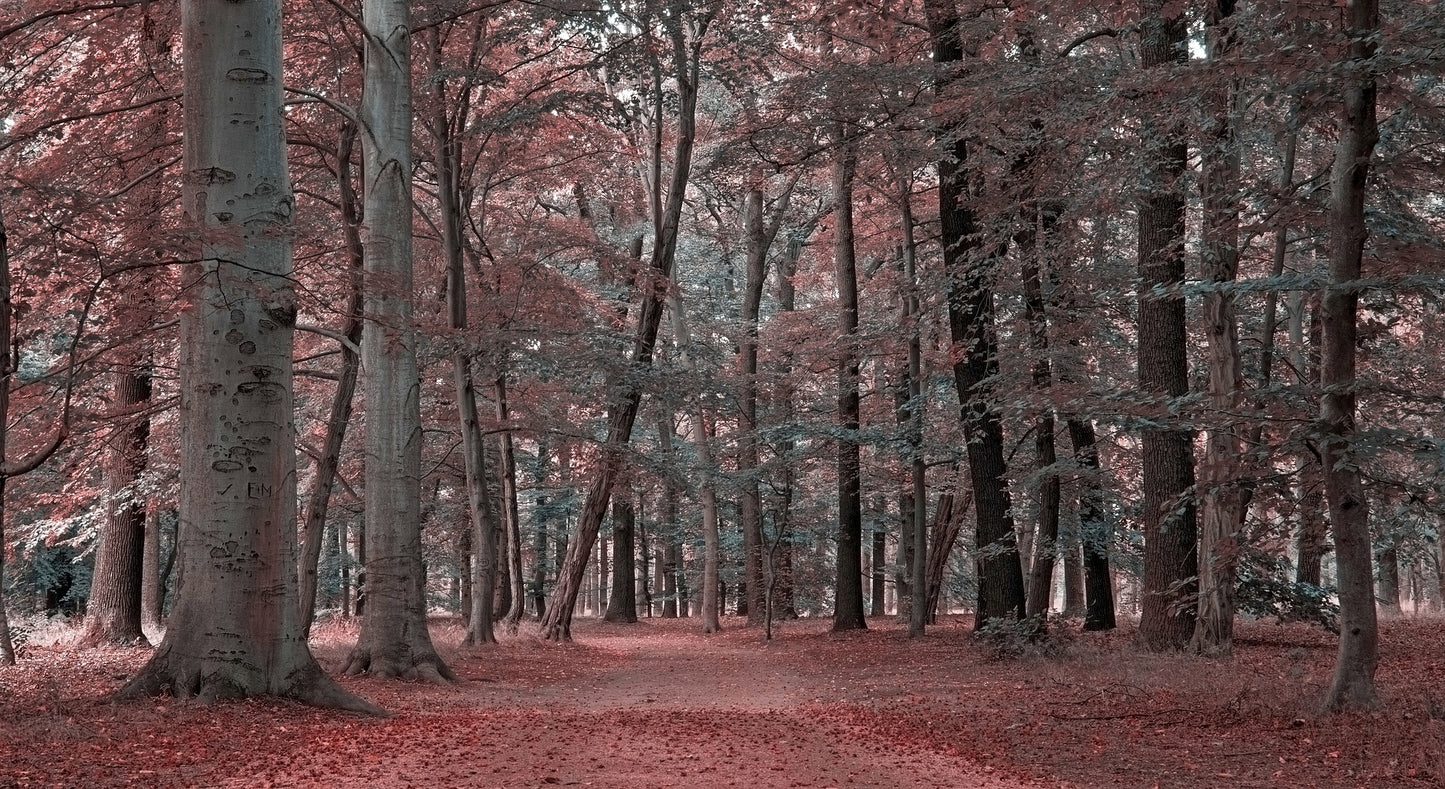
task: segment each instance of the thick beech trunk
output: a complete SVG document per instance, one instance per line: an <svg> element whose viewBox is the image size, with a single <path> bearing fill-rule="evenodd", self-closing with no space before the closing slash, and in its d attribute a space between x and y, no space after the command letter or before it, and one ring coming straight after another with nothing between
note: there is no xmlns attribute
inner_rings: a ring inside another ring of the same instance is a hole
<svg viewBox="0 0 1445 789"><path fill-rule="evenodd" d="M321 670L307 648L297 599L296 516L292 346L296 309L291 277L290 225L293 208L282 129L280 2L270 1L187 0L182 5L185 96L184 208L201 241L200 263L192 264L181 322L180 369L181 478L179 544L185 575L164 639L146 666L120 690L123 698L167 692L208 701L265 694L285 696L316 704L380 713L376 707L339 689Z"/></svg>
<svg viewBox="0 0 1445 789"><path fill-rule="evenodd" d="M1231 655L1235 607L1234 596L1239 545L1246 509L1241 428L1234 416L1244 403L1235 296L1228 288L1235 280L1238 267L1238 206L1239 156L1234 131L1234 84L1219 65L1232 45L1231 19L1235 0L1213 0L1206 11L1208 54L1214 83L1207 88L1205 99L1207 116L1203 137L1203 177L1201 186L1204 206L1203 252L1205 275L1216 286L1204 296L1204 320L1208 352L1208 393L1214 421L1207 432L1205 456L1200 475L1199 591L1197 617L1189 649L1203 655Z"/></svg>
<svg viewBox="0 0 1445 789"><path fill-rule="evenodd" d="M341 366L328 417L326 437L308 495L301 528L300 593L299 597L304 631L309 634L315 613L319 563L332 494L340 463L340 455L353 410L354 395L360 368L359 346L363 329L363 296L361 279L364 257L360 231L362 207L352 181L351 160L358 131L356 124L349 119L341 126L337 148L337 179L342 218L345 224L343 234L351 268L347 320L343 334L346 341L341 343Z"/></svg>
<svg viewBox="0 0 1445 789"><path fill-rule="evenodd" d="M112 645L149 645L142 629L142 596L146 515L145 499L137 496L136 484L146 464L147 442L150 430L149 416L143 413L151 397L151 376L148 364L141 358L133 358L131 363L114 373L114 402L119 418L133 420L119 429L106 450L103 473L107 496L107 509L96 553L95 568L81 642L85 646Z"/></svg>
<svg viewBox="0 0 1445 789"><path fill-rule="evenodd" d="M1193 496L1194 470L1191 430L1170 425L1175 401L1189 392L1184 296L1178 291L1184 280L1185 201L1180 182L1185 169L1187 149L1173 121L1147 114L1141 132L1146 160L1145 182L1138 212L1138 380L1142 396L1151 400L1151 415L1162 426L1142 430L1144 572L1139 640L1144 647L1158 651L1185 648L1193 634L1195 621L1194 595L1197 588L1197 522ZM1141 66L1159 71L1186 62L1186 24L1181 16L1169 16L1163 0L1141 0Z"/></svg>
<svg viewBox="0 0 1445 789"><path fill-rule="evenodd" d="M427 626L420 504L421 460L420 391L413 320L412 202L410 8L406 0L363 0L362 11L365 64L360 122L364 156L365 329L361 349L365 403L365 484L366 596L359 638L344 668L348 675L365 672L384 677L419 678L439 683L453 675L434 649Z"/></svg>
<svg viewBox="0 0 1445 789"><path fill-rule="evenodd" d="M1378 0L1355 0L1346 7L1342 33L1349 39L1348 58L1340 75L1343 104L1331 181L1329 278L1322 305L1323 334L1320 427L1326 497L1335 539L1340 607L1340 642L1333 677L1325 702L1328 709L1371 708L1378 703L1373 681L1378 658L1378 624L1373 582L1368 506L1355 447L1357 309L1363 253L1368 233L1364 212L1370 163L1379 134L1376 118L1376 84L1374 73L1379 23Z"/></svg>
<svg viewBox="0 0 1445 789"><path fill-rule="evenodd" d="M833 196L835 281L838 293L837 401L839 434L837 439L838 521L836 540L835 606L832 629L836 631L866 628L863 603L862 561L861 464L858 434L860 429L860 401L858 333L858 300L853 227L853 185L856 166L855 154L846 138L846 131L840 123L835 133L836 150L832 179Z"/></svg>
<svg viewBox="0 0 1445 789"><path fill-rule="evenodd" d="M569 641L571 620L590 556L609 502L612 486L621 468L641 401L641 380L651 367L666 294L677 253L678 232L692 161L692 154L696 136L696 113L701 47L711 20L710 16L695 20L693 40L688 41L680 19L670 21L679 113L672 175L654 243L650 269L642 289L642 302L625 385L609 409L608 426L596 475L589 487L586 501L539 629L548 640Z"/></svg>

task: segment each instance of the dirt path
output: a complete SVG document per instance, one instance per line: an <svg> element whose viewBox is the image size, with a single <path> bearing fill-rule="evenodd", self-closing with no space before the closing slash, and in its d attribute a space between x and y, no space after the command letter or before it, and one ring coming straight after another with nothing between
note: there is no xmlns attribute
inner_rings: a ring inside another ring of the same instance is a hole
<svg viewBox="0 0 1445 789"><path fill-rule="evenodd" d="M776 654L786 647L761 643L753 631L704 638L683 625L641 625L630 627L593 626L581 644L561 647L519 640L467 653L455 664L466 680L450 697L428 698L403 710L392 720L361 725L344 750L309 748L280 775L273 773L258 785L255 772L227 784L231 786L315 787L319 775L328 786L618 787L876 787L880 789L959 787L998 789L1033 786L991 775L992 768L975 768L960 758L892 746L826 713L828 704L839 701L836 683ZM372 738L414 740L410 748L383 747ZM515 671L513 661L532 664L537 672Z"/></svg>

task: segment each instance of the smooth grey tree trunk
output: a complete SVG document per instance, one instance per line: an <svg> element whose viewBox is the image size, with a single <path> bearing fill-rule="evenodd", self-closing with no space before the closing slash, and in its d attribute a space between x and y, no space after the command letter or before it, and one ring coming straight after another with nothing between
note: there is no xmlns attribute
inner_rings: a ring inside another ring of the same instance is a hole
<svg viewBox="0 0 1445 789"><path fill-rule="evenodd" d="M841 122L834 132L835 160L832 166L835 283L838 291L837 368L838 435L837 440L838 518L836 546L835 607L831 629L838 631L866 628L863 603L862 563L860 425L860 400L858 332L858 302L853 223L853 186L857 159Z"/></svg>
<svg viewBox="0 0 1445 789"><path fill-rule="evenodd" d="M362 11L364 46L363 98L359 116L364 162L365 328L361 350L365 412L365 485L366 595L359 637L344 672L441 682L453 676L432 645L426 619L425 576L421 553L420 470L421 447L420 392L413 325L412 180L411 22L408 0L363 0Z"/></svg>
<svg viewBox="0 0 1445 789"><path fill-rule="evenodd" d="M293 208L282 127L281 4L275 0L186 0L182 4L185 100L184 205L188 221L201 241L200 262L188 266L181 323L180 380L181 469L179 548L184 575L164 639L148 663L119 692L123 698L165 693L207 701L267 694L294 698L309 703L379 713L380 709L340 689L324 674L307 648L298 607L296 549L296 478L292 353L296 307L292 279L290 230Z"/></svg>

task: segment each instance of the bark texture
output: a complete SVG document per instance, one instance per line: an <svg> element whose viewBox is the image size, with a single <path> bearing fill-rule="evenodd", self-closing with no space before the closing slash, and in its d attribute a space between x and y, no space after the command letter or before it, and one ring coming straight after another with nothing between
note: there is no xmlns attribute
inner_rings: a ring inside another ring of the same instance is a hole
<svg viewBox="0 0 1445 789"><path fill-rule="evenodd" d="M1331 180L1329 278L1322 305L1323 332L1320 425L1326 499L1334 532L1340 605L1340 642L1333 677L1324 702L1329 709L1370 708L1379 704L1373 682L1378 659L1378 624L1373 582L1371 537L1368 521L1368 506L1355 447L1357 309L1363 253L1368 234L1365 205L1370 163L1379 134L1376 118L1376 82L1373 71L1380 23L1378 0L1355 0L1346 8L1342 31L1350 42L1341 80L1343 103Z"/></svg>
<svg viewBox="0 0 1445 789"><path fill-rule="evenodd" d="M1208 394L1212 415L1200 477L1199 598L1195 629L1189 645L1191 650L1202 655L1231 655L1235 608L1234 597L1240 541L1246 508L1242 430L1235 416L1244 404L1242 362L1239 348L1235 293L1230 289L1238 270L1238 205L1239 157L1234 131L1234 79L1225 76L1222 63L1232 47L1231 19L1235 4L1233 0L1213 0L1206 11L1208 55L1212 72L1205 96L1206 116L1203 131L1203 176L1201 188L1204 206L1203 248L1205 277L1217 287L1205 294L1203 307L1208 357Z"/></svg>
<svg viewBox="0 0 1445 789"><path fill-rule="evenodd" d="M1197 585L1197 523L1193 496L1194 470L1191 430L1176 425L1176 401L1189 391L1184 296L1178 292L1184 278L1185 201L1179 181L1184 172L1187 149L1174 122L1147 114L1141 133L1146 157L1146 181L1139 206L1138 233L1139 304L1138 315L1138 381L1152 425L1142 431L1144 574L1139 639L1144 648L1158 651L1184 648L1192 637L1195 624L1194 598ZM1181 16L1171 16L1162 0L1143 0L1141 7L1141 66L1161 70L1186 62L1186 24Z"/></svg>
<svg viewBox="0 0 1445 789"><path fill-rule="evenodd" d="M833 166L834 266L838 299L837 398L839 435L837 441L838 515L836 554L835 605L832 628L836 631L866 628L863 598L862 561L861 464L858 434L860 427L859 352L857 346L858 320L858 298L853 225L853 184L856 165L855 157L841 124L834 135L838 148Z"/></svg>
<svg viewBox="0 0 1445 789"><path fill-rule="evenodd" d="M131 364L113 373L114 402L122 422L106 451L103 474L107 495L107 510L96 552L91 590L81 642L85 646L111 645L149 645L142 629L142 595L146 518L145 500L137 494L136 485L146 464L146 450L150 427L149 416L143 412L150 399L152 386L149 367L142 358L133 358Z"/></svg>
<svg viewBox="0 0 1445 789"><path fill-rule="evenodd" d="M185 575L165 638L151 659L121 691L123 698L166 692L207 701L264 694L287 696L311 703L375 712L379 709L341 690L323 673L307 649L297 599L295 463L291 356L296 309L291 282L290 226L293 206L282 131L280 3L273 1L188 0L182 4L185 97L184 208L201 241L200 263L191 265L181 320L181 477L179 544Z"/></svg>
<svg viewBox="0 0 1445 789"><path fill-rule="evenodd" d="M365 602L359 639L347 662L345 672L441 682L453 676L431 643L426 620L424 567L421 556L420 465L421 450L420 395L413 321L411 176L412 172L411 27L407 0L365 0L362 5L365 67L360 121L364 160L365 329L361 349L366 416L365 461Z"/></svg>
<svg viewBox="0 0 1445 789"><path fill-rule="evenodd" d="M977 518L976 541L979 583L975 627L982 628L999 619L1022 619L1025 614L1025 586L1011 507L1002 424L995 397L986 384L998 371L994 313L993 279L997 263L996 256L980 249L974 212L968 202L966 166L970 149L953 122L942 138L949 142L939 159L940 240L949 281L949 323L954 350L954 378L959 397ZM927 0L925 4L936 62L941 66L936 89L945 96L955 68L965 59L956 7L945 0Z"/></svg>

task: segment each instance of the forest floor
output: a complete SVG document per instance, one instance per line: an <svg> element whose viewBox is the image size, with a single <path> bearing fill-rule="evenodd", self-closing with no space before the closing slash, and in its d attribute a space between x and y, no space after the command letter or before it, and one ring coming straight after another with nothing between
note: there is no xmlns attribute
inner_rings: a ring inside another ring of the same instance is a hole
<svg viewBox="0 0 1445 789"><path fill-rule="evenodd" d="M0 787L509 787L884 787L896 789L931 787L1437 787L1445 784L1445 620L1397 620L1386 623L1378 679L1385 706L1379 712L1326 715L1317 709L1332 667L1335 637L1314 627L1247 622L1239 628L1233 660L1145 654L1133 649L1129 627L1107 634L1067 633L1052 647L1005 656L970 635L967 618L949 618L916 641L890 619L873 618L867 632L829 633L827 620L781 622L771 643L733 619L719 635L702 636L695 620L647 620L634 626L578 621L573 644L548 644L524 633L483 648L461 648L459 626L439 620L432 633L461 681L448 687L346 677L343 685L392 711L390 718L370 718L267 699L207 707L168 699L116 704L107 697L148 655L144 649L81 650L33 645L17 667L0 669ZM322 626L312 647L324 666L335 672L356 632L345 624Z"/></svg>

